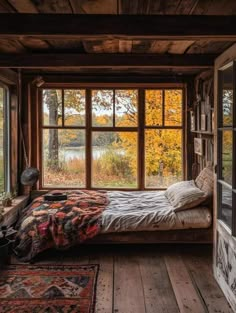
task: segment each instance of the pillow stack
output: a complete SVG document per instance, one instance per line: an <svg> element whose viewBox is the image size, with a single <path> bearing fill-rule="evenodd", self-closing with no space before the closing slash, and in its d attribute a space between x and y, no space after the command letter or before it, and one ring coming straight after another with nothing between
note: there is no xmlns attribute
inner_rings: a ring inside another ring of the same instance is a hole
<svg viewBox="0 0 236 313"><path fill-rule="evenodd" d="M174 208L174 211L177 212L183 210L190 209L196 207L205 202L209 199L212 194L213 190L213 172L208 168L204 168L200 173L196 179L196 181L192 180L188 181L182 181L174 184L167 188L165 192L166 197Z"/></svg>

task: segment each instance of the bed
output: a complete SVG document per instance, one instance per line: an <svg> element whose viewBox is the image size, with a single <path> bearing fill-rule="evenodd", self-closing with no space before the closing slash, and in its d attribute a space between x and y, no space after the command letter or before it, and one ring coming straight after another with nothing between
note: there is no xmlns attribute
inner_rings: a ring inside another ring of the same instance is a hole
<svg viewBox="0 0 236 313"><path fill-rule="evenodd" d="M54 247L60 249L66 249L81 242L90 243L147 243L170 242L212 242L212 214L210 206L206 205L212 191L205 179L182 182L173 185L165 191L110 191L76 190L67 191L68 200L59 201L45 201L43 196L36 198L24 211L18 223L18 233L16 238L15 251L23 261L28 261L44 250ZM194 187L197 191L197 196L191 191Z"/></svg>
<svg viewBox="0 0 236 313"><path fill-rule="evenodd" d="M143 192L129 192L113 191L108 193L110 200L108 207L103 213L101 217L101 232L87 243L119 244L122 243L168 243L172 242L177 243L212 243L213 236L212 225L212 210L211 205L203 205L187 210L180 211L175 213L172 207L164 195L164 192L147 191Z"/></svg>

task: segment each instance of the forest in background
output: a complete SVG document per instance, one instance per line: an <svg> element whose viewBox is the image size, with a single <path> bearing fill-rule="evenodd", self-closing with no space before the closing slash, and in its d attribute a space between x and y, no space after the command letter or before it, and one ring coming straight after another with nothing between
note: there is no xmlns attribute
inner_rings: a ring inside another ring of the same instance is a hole
<svg viewBox="0 0 236 313"><path fill-rule="evenodd" d="M137 188L138 144L137 134L138 120L138 89L109 89L107 90L92 90L92 98L91 102L92 112L92 127L99 127L99 131L92 131L92 187L122 187ZM85 90L71 89L64 90L47 89L43 91L43 122L44 128L43 132L44 186L56 186L61 185L71 187L85 187L85 144L86 136L85 125L86 121L85 96ZM182 127L182 90L173 90L145 90L145 97L145 143L145 165L146 187L155 188L164 187L182 178L182 129L162 129L163 126ZM73 150L73 157L68 157L68 150ZM107 131L106 127L115 127L115 131ZM119 127L126 127L125 131L119 131ZM46 126L53 126L58 128L50 129ZM77 130L73 127L83 127ZM59 129L62 125L67 128ZM161 127L156 130L155 126Z"/></svg>

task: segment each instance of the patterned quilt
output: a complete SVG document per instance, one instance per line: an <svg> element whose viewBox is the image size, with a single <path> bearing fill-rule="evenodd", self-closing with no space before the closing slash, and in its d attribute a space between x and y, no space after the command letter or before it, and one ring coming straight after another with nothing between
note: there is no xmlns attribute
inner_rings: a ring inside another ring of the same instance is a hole
<svg viewBox="0 0 236 313"><path fill-rule="evenodd" d="M93 237L100 232L100 217L103 211L106 207L108 203L108 198L105 192L82 190L77 191L67 191L67 200L59 201L45 201L43 196L35 199L24 211L19 221L17 226L19 230L17 234L14 249L19 258L23 261L29 261L40 252L53 247L60 249L65 249Z"/></svg>

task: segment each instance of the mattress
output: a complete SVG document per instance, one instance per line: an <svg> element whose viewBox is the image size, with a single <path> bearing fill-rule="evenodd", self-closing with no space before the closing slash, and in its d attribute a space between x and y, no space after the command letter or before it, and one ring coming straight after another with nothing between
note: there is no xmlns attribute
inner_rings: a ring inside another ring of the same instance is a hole
<svg viewBox="0 0 236 313"><path fill-rule="evenodd" d="M130 192L114 191L107 192L110 202L102 214L101 221L102 226L101 231L103 233L125 232L132 231L145 231L168 230L199 228L207 228L211 226L212 220L211 210L208 208L203 206L192 209L176 212L175 214L174 209L164 195L164 191L134 191Z"/></svg>

